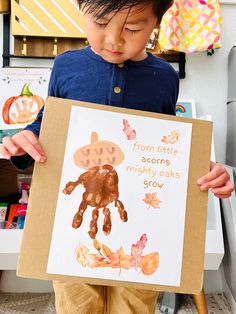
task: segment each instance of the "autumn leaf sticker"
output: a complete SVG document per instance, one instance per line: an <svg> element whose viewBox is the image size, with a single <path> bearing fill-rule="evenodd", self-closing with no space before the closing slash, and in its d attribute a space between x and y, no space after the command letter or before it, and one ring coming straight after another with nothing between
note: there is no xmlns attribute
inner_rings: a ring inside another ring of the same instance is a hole
<svg viewBox="0 0 236 314"><path fill-rule="evenodd" d="M145 203L149 205L149 207L158 208L160 208L159 205L161 202L158 198L157 195L157 193L147 193L146 192L145 197L143 200Z"/></svg>
<svg viewBox="0 0 236 314"><path fill-rule="evenodd" d="M180 134L178 130L175 130L171 132L170 131L169 135L165 136L164 135L161 141L166 144L173 144L179 141L180 138Z"/></svg>
<svg viewBox="0 0 236 314"><path fill-rule="evenodd" d="M123 127L124 125L123 131L125 134L127 138L127 140L132 140L136 139L136 131L130 127L130 125L128 121L129 120L123 119Z"/></svg>
<svg viewBox="0 0 236 314"><path fill-rule="evenodd" d="M146 234L143 234L140 239L137 243L132 245L131 250L131 254L133 257L135 270L138 266L140 262L142 254L146 244L147 240Z"/></svg>
<svg viewBox="0 0 236 314"><path fill-rule="evenodd" d="M143 234L137 242L131 246L131 254L125 254L123 247L121 247L115 251L112 251L109 247L105 245L100 243L97 239L94 239L93 244L96 253L91 253L87 247L81 243L77 248L75 253L77 261L84 267L94 268L101 267L108 267L128 270L132 268L141 272L145 275L151 275L157 270L159 262L159 252L153 252L146 255L143 254L146 244L148 240L146 234Z"/></svg>

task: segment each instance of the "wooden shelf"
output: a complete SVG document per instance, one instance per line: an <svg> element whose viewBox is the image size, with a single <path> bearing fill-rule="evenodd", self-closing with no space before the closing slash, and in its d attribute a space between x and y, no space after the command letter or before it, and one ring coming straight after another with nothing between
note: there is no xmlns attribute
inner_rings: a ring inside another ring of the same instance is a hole
<svg viewBox="0 0 236 314"><path fill-rule="evenodd" d="M15 41L14 54L10 54L10 15L6 13L3 17L3 67L6 67L10 65L10 58L38 58L42 59L49 58L54 58L58 54L70 49L78 49L83 47L89 44L85 38L60 38L40 37L26 36L28 37L18 36L14 37ZM177 63L179 67L178 71L180 79L185 78L185 62L186 64L185 54L180 52L170 51L161 54L158 48L154 50L156 51L148 50L148 51L166 60L171 63Z"/></svg>

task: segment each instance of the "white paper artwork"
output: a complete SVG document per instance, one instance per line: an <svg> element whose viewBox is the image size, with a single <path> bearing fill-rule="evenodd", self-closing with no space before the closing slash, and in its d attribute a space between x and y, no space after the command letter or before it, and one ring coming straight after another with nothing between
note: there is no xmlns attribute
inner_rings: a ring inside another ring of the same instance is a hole
<svg viewBox="0 0 236 314"><path fill-rule="evenodd" d="M47 273L102 279L174 286L180 286L187 194L192 128L192 123L175 121L87 108L77 107L72 107L56 211L47 269Z"/></svg>

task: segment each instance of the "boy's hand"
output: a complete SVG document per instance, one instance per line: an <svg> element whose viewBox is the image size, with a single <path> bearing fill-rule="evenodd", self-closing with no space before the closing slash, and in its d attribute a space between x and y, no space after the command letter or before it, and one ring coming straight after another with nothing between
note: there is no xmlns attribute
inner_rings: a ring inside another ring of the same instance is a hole
<svg viewBox="0 0 236 314"><path fill-rule="evenodd" d="M223 165L217 164L213 162L211 162L210 172L200 178L197 182L200 186L201 191L207 191L209 188L215 196L219 198L227 198L231 196L231 194L234 190L233 184L231 183L229 174Z"/></svg>
<svg viewBox="0 0 236 314"><path fill-rule="evenodd" d="M46 158L45 154L40 144L37 136L32 132L27 130L24 130L20 132L11 137L7 137L9 136L3 138L3 143L0 147L0 154L2 154L6 159L10 159L13 156L18 156L23 155L27 153L28 154L37 162L43 162L47 159Z"/></svg>

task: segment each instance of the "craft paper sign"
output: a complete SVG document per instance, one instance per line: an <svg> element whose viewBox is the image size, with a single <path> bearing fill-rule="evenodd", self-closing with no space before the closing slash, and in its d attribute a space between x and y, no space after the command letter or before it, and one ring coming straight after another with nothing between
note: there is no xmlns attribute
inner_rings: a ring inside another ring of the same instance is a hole
<svg viewBox="0 0 236 314"><path fill-rule="evenodd" d="M164 115L53 98L49 98L46 105L40 139L48 158L46 163L35 167L29 205L19 262L18 275L36 278L64 278L105 285L122 285L140 287L148 289L167 290L191 293L201 290L203 266L206 222L207 193L200 192L196 182L199 177L208 171L209 165L211 138L211 122L195 120Z"/></svg>
<svg viewBox="0 0 236 314"><path fill-rule="evenodd" d="M44 104L47 95L47 91L50 75L50 68L2 68L0 71L0 113L0 130L15 130L23 128L28 124L34 121L39 111Z"/></svg>

